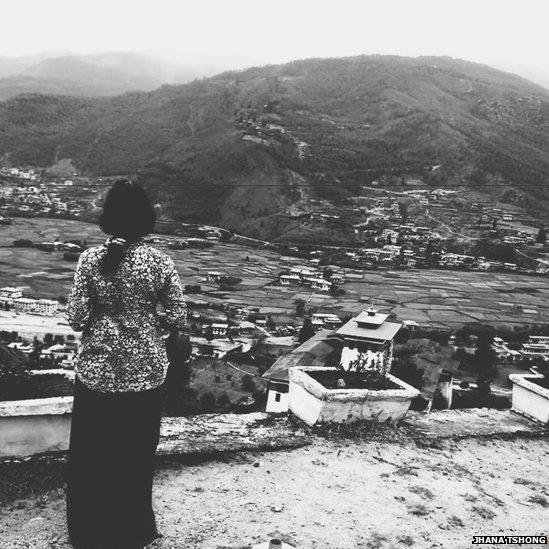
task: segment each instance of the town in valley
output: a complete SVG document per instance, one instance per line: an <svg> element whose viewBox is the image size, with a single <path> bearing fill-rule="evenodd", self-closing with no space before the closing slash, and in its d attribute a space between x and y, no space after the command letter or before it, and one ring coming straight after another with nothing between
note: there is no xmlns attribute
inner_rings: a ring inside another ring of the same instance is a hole
<svg viewBox="0 0 549 549"><path fill-rule="evenodd" d="M429 379L447 376L455 390L454 406L510 406L509 374L526 371L549 359L549 277L544 222L519 208L496 202L469 189L430 188L413 179L395 187L382 180L363 186L362 193L335 205L314 199L293 207L287 214L312 226L338 227L347 237L341 246L261 241L214 226L185 224L162 219L158 227L161 232L146 238L147 242L166 250L175 260L183 282L189 308L193 400L188 411L275 409L288 388L271 371L280 371L280 360L300 355L300 344L314 335L321 344L326 334L335 332L370 306L401 327L391 338L391 362L400 375L419 388L430 407L437 387ZM0 277L0 331L3 343L25 356L34 374L44 379L50 374L71 383L80 334L72 332L65 319L66 299L78 255L86 248L104 240L94 223L107 180L83 177L66 161L59 173L27 167L0 168L0 256L3 267ZM474 363L476 341L489 326L492 347L497 359L490 376L491 398L475 395L479 373ZM318 356L317 363L326 363L328 356Z"/></svg>

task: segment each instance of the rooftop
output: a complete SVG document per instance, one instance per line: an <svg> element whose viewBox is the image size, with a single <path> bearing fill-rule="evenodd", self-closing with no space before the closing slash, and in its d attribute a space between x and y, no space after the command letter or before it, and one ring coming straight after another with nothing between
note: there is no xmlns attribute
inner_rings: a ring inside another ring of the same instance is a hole
<svg viewBox="0 0 549 549"><path fill-rule="evenodd" d="M280 381L288 381L288 368L296 366L325 366L327 359L333 352L342 348L343 344L342 340L334 336L334 332L330 330L320 330L312 337L291 352L278 358L274 363L263 375L264 378Z"/></svg>
<svg viewBox="0 0 549 549"><path fill-rule="evenodd" d="M335 332L336 334L344 337L360 339L364 339L380 341L385 341L392 340L401 327L400 323L387 322L369 327L362 326L357 322L357 318L356 318L350 320Z"/></svg>

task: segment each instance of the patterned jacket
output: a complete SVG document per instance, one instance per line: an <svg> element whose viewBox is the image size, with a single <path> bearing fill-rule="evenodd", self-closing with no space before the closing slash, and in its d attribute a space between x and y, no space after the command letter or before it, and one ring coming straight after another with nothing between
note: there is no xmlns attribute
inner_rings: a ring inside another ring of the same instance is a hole
<svg viewBox="0 0 549 549"><path fill-rule="evenodd" d="M168 363L157 307L159 303L166 309L165 326L173 328L183 328L186 322L186 306L179 276L173 261L168 255L137 240L130 244L117 272L105 276L100 273L100 263L106 251L106 246L99 246L88 249L82 253L75 273L73 286L68 301L67 312L69 323L74 330L82 332L82 342L75 369L78 377L89 388L102 392L120 392L150 390L162 384L166 375Z"/></svg>

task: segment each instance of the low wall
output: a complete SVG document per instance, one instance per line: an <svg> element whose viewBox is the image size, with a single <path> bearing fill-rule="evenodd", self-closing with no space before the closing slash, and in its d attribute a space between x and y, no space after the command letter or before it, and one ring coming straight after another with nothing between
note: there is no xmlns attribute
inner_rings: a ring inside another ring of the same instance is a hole
<svg viewBox="0 0 549 549"><path fill-rule="evenodd" d="M514 409L531 417L545 424L549 424L549 390L532 381L543 377L536 375L513 374L508 377L513 383L512 404Z"/></svg>
<svg viewBox="0 0 549 549"><path fill-rule="evenodd" d="M277 449L299 447L310 443L310 437L299 428L290 424L285 416L274 417L266 412L255 412L246 414L204 414L186 417L162 417L160 440L158 451L158 455L211 455L222 452ZM0 461L4 458L17 458L37 454L67 450L69 440L72 403L72 397L59 397L46 399L0 402Z"/></svg>
<svg viewBox="0 0 549 549"><path fill-rule="evenodd" d="M0 402L0 458L14 456L27 456L38 453L64 450L68 448L73 397L54 397L41 399Z"/></svg>

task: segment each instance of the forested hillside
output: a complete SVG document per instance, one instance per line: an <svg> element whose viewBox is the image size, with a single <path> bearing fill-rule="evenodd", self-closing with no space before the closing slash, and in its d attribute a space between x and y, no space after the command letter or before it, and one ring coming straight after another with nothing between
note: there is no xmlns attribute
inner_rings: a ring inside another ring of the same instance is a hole
<svg viewBox="0 0 549 549"><path fill-rule="evenodd" d="M274 238L288 230L287 209L299 199L319 197L335 200L382 175L415 175L438 185L464 184L489 188L495 183L547 198L546 184L549 173L549 91L515 76L481 65L448 58L406 58L386 56L363 56L343 59L314 59L231 72L179 86L166 86L151 92L126 94L112 98L82 99L68 97L25 95L0 103L0 154L16 163L46 166L61 158L70 158L81 171L96 174L138 173L144 183L156 189L158 199L167 205L167 214L184 220L217 222L252 235ZM430 172L428 167L441 165L441 169Z"/></svg>

